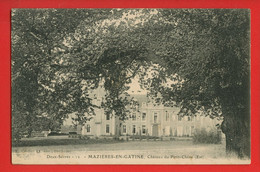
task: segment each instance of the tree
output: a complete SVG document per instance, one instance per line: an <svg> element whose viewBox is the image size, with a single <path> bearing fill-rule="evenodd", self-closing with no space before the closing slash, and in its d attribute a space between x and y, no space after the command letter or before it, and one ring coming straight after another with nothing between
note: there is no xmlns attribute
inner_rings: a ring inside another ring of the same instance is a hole
<svg viewBox="0 0 260 172"><path fill-rule="evenodd" d="M107 113L113 113L124 119L127 113L126 107L130 102L121 95L129 89L128 85L135 76L139 76L141 85L155 95L161 92L162 102L169 105L175 103L181 107L180 115L191 115L201 112L212 117L224 117L222 129L226 136L227 153L234 152L240 157L250 155L250 123L249 78L250 58L249 54L250 30L249 12L245 10L217 9L212 10L206 9L103 9L81 10L54 10L19 10L13 12L12 51L12 104L13 122L22 121L29 121L27 129L32 130L32 124L37 115L47 113L49 118L62 121L69 112L77 112L79 120L84 123L84 112L93 113L93 105L89 96L89 91L98 88L101 84L107 92L103 105ZM153 71L150 77L149 70Z"/></svg>
<svg viewBox="0 0 260 172"><path fill-rule="evenodd" d="M78 78L83 81L89 83L88 88L95 89L101 86L107 91L107 93L102 105L106 112L106 113L113 114L120 117L121 119L125 119L127 115L127 111L126 107L130 102L130 100L123 96L129 88L127 84L131 83L131 79L142 72L144 67L149 65L146 60L148 54L146 45L142 40L143 33L138 29L144 27L142 22L135 23L136 18L126 17L129 15L139 15L138 18L147 21L150 16L145 13L149 13L149 10L142 14L140 9L134 10L126 9L122 10L118 9L112 9L112 15L108 20L108 18L92 23L86 21L80 24L74 34L70 35L67 40L69 45L67 49L63 50L64 54L68 54L69 60L73 59L70 71L75 70ZM59 67L66 66L65 61ZM60 57L64 59L64 55Z"/></svg>
<svg viewBox="0 0 260 172"><path fill-rule="evenodd" d="M104 9L102 14L101 10L90 10L86 11L81 9L74 10L66 9L14 9L12 12L12 135L13 141L18 140L24 134L31 135L32 131L40 127L33 124L42 119L42 116L48 114L47 118L55 122L51 123L45 120L52 129L58 120L60 124L69 112L74 112L81 103L71 103L75 99L82 100L73 96L75 89L78 89L80 80L75 79L71 79L70 83L66 85L60 81L70 76L64 76L64 70L68 70L68 68L61 69L57 67L59 55L57 50L65 48L63 41L69 34L73 33L82 20L86 19L90 22L96 21L110 13L109 10ZM85 107L87 111L92 104L88 104ZM46 125L43 122L38 124ZM68 99L68 96L72 97Z"/></svg>
<svg viewBox="0 0 260 172"><path fill-rule="evenodd" d="M159 45L158 49L154 50L161 59L156 62L163 66L157 76L150 80L151 91L161 93L163 97L163 102L175 101L181 108L181 113L185 115L195 114L197 112L202 112L213 117L224 117L222 125L222 130L226 136L226 147L227 153L234 153L241 157L250 157L250 106L249 93L250 87L249 83L250 59L249 47L250 37L250 22L248 10L229 10L225 9L207 10L198 10L186 9L184 10L162 10L162 14L165 21L171 27L165 27L166 31L162 35L166 35ZM163 84L168 77L175 83L167 87Z"/></svg>
<svg viewBox="0 0 260 172"><path fill-rule="evenodd" d="M102 9L94 9L90 10L79 9L75 10L65 9L30 9L16 10L12 11L12 112L13 140L18 139L26 132L30 137L33 130L37 130L42 127L35 125L35 123L49 126L49 129L54 129L58 126L57 122L61 124L68 114L73 112L77 112L77 119L80 124L84 124L85 119L85 113L94 113L93 108L97 107L91 103L91 98L89 98L89 91L98 87L101 81L105 81L105 88L108 90L107 101L105 105L108 113L112 109L118 115L124 113L127 101L120 96L128 87L124 85L129 83L131 78L135 76L140 66L136 64L137 57L134 55L143 53L143 46L138 47L139 43L135 40L130 44L126 41L130 38L125 34L125 39L118 39L120 33L112 30L118 24L108 25L108 18L112 13L115 19L122 17L122 13L120 10ZM43 115L46 119L46 122L41 124ZM106 22L104 28L100 28L102 22ZM121 64L126 62L125 70ZM17 129L18 125L22 130ZM106 31L113 31L109 33L106 33Z"/></svg>

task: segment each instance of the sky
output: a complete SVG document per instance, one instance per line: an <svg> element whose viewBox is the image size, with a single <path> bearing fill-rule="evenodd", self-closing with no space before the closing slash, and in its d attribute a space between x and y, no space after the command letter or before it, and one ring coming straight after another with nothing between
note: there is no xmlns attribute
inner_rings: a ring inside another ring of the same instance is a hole
<svg viewBox="0 0 260 172"><path fill-rule="evenodd" d="M129 84L130 88L127 92L127 93L132 94L141 94L141 95L145 94L145 95L147 94L147 90L142 89L139 84L138 81L138 79L140 78L136 77L132 79L132 83Z"/></svg>

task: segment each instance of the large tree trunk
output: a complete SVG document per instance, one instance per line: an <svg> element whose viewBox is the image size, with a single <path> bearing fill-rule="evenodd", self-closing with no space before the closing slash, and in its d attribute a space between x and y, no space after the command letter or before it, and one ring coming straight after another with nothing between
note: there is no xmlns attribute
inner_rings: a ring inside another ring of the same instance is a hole
<svg viewBox="0 0 260 172"><path fill-rule="evenodd" d="M248 117L249 116L248 114L244 114L241 111L236 113L235 112L231 113L227 111L223 111L224 119L224 120L221 127L223 132L225 133L226 139L226 150L227 156L234 156L234 155L240 158L250 158L250 121Z"/></svg>

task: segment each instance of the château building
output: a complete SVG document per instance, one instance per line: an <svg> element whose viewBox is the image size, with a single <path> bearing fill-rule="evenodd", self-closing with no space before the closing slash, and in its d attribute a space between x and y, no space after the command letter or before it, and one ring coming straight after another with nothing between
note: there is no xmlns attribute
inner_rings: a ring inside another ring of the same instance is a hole
<svg viewBox="0 0 260 172"><path fill-rule="evenodd" d="M78 134L96 137L105 136L143 135L156 136L174 136L178 137L187 136L192 136L196 129L204 128L208 130L212 129L216 129L216 124L221 123L216 119L212 119L208 117L203 116L199 114L192 116L182 116L178 115L180 108L174 106L172 107L167 107L162 104L156 104L145 95L131 95L134 99L137 104L136 108L130 110L130 112L126 120L121 120L116 116L112 114L106 115L104 109L96 108L94 116L82 126L78 125L74 130ZM91 96L94 97L92 103L100 106L105 94L104 90L101 88L96 89L98 90L92 91ZM61 132L65 133L73 130L73 126L70 118L65 121L63 126L61 128Z"/></svg>

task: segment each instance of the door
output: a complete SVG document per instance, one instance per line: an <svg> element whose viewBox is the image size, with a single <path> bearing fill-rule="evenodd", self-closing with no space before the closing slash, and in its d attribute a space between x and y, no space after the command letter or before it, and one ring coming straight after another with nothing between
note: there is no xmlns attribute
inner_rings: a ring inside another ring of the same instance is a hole
<svg viewBox="0 0 260 172"><path fill-rule="evenodd" d="M177 126L177 136L183 136L183 126Z"/></svg>
<svg viewBox="0 0 260 172"><path fill-rule="evenodd" d="M101 134L101 124L96 124L96 136L100 136Z"/></svg>
<svg viewBox="0 0 260 172"><path fill-rule="evenodd" d="M154 124L152 128L152 135L154 136L158 136L158 125Z"/></svg>

